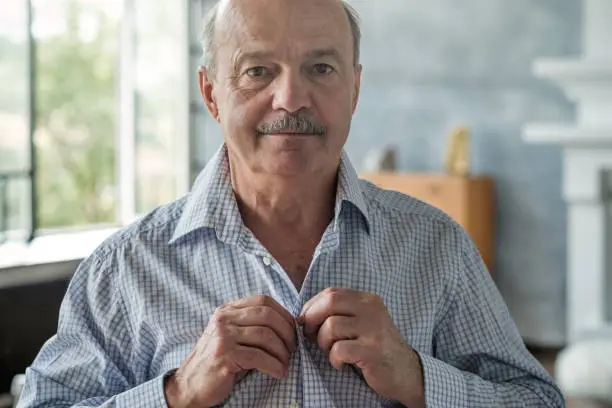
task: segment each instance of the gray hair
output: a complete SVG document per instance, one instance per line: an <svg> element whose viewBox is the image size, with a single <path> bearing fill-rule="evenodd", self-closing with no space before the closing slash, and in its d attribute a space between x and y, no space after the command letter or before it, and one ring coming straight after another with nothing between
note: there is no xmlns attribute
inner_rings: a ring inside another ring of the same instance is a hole
<svg viewBox="0 0 612 408"><path fill-rule="evenodd" d="M201 33L201 42L203 53L201 60L201 65L208 71L214 73L215 67L215 60L216 44L215 40L216 26L219 9L219 2L217 2L206 14L203 20L203 29ZM359 64L360 54L361 31L359 13L345 0L341 0L342 5L347 16L350 24L353 39L354 59L354 64L355 68Z"/></svg>

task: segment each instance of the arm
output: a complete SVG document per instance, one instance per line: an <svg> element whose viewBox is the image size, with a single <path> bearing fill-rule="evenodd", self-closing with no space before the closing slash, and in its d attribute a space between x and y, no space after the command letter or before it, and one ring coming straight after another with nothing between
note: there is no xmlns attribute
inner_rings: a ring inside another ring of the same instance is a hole
<svg viewBox="0 0 612 408"><path fill-rule="evenodd" d="M552 379L526 349L507 308L469 237L462 230L463 242L462 266L452 278L449 300L444 308L435 332L433 357L419 353L423 371L426 406L434 408L451 406L476 408L483 407L565 407L563 397Z"/></svg>
<svg viewBox="0 0 612 408"><path fill-rule="evenodd" d="M126 313L117 283L118 271L108 257L101 259L94 256L82 262L71 282L61 307L57 334L44 345L32 365L26 372L26 381L18 406L20 408L48 407L166 407L163 387L163 376L134 387L143 374L133 372L131 361L132 346Z"/></svg>

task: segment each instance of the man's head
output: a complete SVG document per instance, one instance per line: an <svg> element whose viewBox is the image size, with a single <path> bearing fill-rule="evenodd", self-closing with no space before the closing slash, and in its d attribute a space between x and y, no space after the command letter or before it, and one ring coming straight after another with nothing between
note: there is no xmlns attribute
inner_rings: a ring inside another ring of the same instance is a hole
<svg viewBox="0 0 612 408"><path fill-rule="evenodd" d="M203 67L200 73L201 90L209 111L221 125L232 165L245 167L252 172L283 176L312 175L335 171L341 151L349 132L352 115L357 105L360 82L359 48L360 34L356 13L341 0L221 0L206 19L203 34Z"/></svg>

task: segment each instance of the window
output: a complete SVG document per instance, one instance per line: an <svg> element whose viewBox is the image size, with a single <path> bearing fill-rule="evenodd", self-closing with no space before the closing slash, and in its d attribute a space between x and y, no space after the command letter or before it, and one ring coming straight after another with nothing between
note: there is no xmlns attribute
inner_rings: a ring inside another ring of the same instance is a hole
<svg viewBox="0 0 612 408"><path fill-rule="evenodd" d="M171 201L176 196L177 178L173 171L178 166L175 145L178 135L177 130L181 128L180 118L188 114L188 97L183 90L183 79L187 74L187 47L185 22L181 20L181 14L176 12L177 2L158 0L154 6L150 0L135 0L136 33L135 38L136 60L135 68L136 104L136 211L140 213L146 212L160 203ZM188 172L189 163L181 163ZM185 59L185 64L177 64L181 59Z"/></svg>
<svg viewBox="0 0 612 408"><path fill-rule="evenodd" d="M98 228L104 225L123 225L138 216L185 193L189 185L189 112L188 79L189 71L187 5L164 0L11 0L0 9L0 78L3 88L0 98L0 241L30 236L39 231L56 231L68 228Z"/></svg>
<svg viewBox="0 0 612 408"><path fill-rule="evenodd" d="M0 93L0 243L8 239L7 234L2 231L12 231L14 236L21 238L26 236L29 228L30 210L29 211L30 195L29 120L30 116L29 91L28 9L26 1L15 0L4 4L0 13L0 79L3 89Z"/></svg>
<svg viewBox="0 0 612 408"><path fill-rule="evenodd" d="M115 137L118 119L118 97L117 86L119 51L119 24L121 5L118 0L32 0L33 18L32 30L35 43L35 81L36 119L35 123L37 216L40 229L114 223L116 219Z"/></svg>

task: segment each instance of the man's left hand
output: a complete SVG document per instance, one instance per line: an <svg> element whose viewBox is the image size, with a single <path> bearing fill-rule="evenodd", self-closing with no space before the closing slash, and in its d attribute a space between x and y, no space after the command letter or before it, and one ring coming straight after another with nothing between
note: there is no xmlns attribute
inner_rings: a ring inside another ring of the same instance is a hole
<svg viewBox="0 0 612 408"><path fill-rule="evenodd" d="M411 408L424 406L424 391L422 367L417 353L405 342L395 326L382 299L378 295L339 288L329 288L316 295L305 304L297 322L303 324L306 337L316 342L322 350L328 353L331 364L338 370L345 364L353 365L359 369L367 383L377 394L400 403Z"/></svg>

